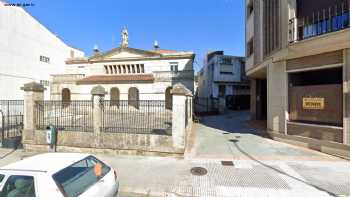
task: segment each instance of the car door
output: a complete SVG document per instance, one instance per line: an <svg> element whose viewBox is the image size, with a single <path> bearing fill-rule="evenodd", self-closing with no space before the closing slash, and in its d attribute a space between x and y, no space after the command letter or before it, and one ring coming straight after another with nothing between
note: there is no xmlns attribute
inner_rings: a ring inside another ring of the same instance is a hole
<svg viewBox="0 0 350 197"><path fill-rule="evenodd" d="M97 182L82 194L78 197L90 197L94 196L105 197L114 197L117 191L117 186L114 173L112 169L108 166L94 157L90 156L88 160L88 165L89 167L94 169L94 172L97 178Z"/></svg>

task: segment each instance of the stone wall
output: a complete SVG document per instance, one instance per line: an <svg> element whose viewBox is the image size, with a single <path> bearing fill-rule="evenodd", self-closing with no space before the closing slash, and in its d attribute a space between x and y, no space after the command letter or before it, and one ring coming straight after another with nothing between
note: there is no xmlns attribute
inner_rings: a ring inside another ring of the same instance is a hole
<svg viewBox="0 0 350 197"><path fill-rule="evenodd" d="M154 135L138 134L114 133L101 133L96 136L93 132L60 131L58 131L57 142L57 149L64 147L69 147L78 149L80 148L88 150L97 149L104 149L119 150L130 151L149 152L172 153L176 153L181 154L185 151L182 149L177 149L172 146L173 141L171 136ZM24 145L25 149L34 150L41 149L42 151L49 150L49 146L46 141L46 131L42 130L35 130L33 140L28 141L24 141Z"/></svg>
<svg viewBox="0 0 350 197"><path fill-rule="evenodd" d="M176 154L183 154L186 147L186 140L187 132L191 130L192 126L192 93L181 84L174 84L172 92L173 96L172 117L172 135L140 134L103 132L102 131L102 115L103 111L99 102L104 99L106 92L102 86L97 86L92 88L91 95L93 95L93 132L65 131L58 131L57 142L53 147L58 151L90 152L94 153L99 152L122 152L141 153ZM46 131L36 129L35 101L43 100L44 88L39 84L31 83L26 85L22 88L25 92L26 97L25 102L25 117L22 143L25 150L40 151L52 151L52 147L46 142Z"/></svg>

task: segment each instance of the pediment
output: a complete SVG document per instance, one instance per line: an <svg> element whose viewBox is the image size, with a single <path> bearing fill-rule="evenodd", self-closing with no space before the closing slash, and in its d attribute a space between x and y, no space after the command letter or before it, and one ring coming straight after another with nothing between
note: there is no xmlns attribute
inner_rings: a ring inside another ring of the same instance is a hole
<svg viewBox="0 0 350 197"><path fill-rule="evenodd" d="M112 59L128 58L133 58L142 57L146 57L142 54L134 53L123 51L122 52L116 53L110 55L105 57L105 58Z"/></svg>
<svg viewBox="0 0 350 197"><path fill-rule="evenodd" d="M149 51L131 48L124 48L120 47L111 50L105 53L96 55L91 57L90 60L106 60L125 59L130 59L150 57L159 57L160 55L161 54L151 51Z"/></svg>

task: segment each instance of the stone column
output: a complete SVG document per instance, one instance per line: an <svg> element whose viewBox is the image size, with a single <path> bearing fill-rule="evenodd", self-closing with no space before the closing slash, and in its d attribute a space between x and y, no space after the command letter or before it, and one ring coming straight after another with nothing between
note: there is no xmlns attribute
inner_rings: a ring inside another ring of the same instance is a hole
<svg viewBox="0 0 350 197"><path fill-rule="evenodd" d="M184 149L185 147L186 125L186 95L188 95L191 93L186 87L181 84L175 84L171 92L173 96L172 120L172 130L173 146L178 149Z"/></svg>
<svg viewBox="0 0 350 197"><path fill-rule="evenodd" d="M192 93L188 93L187 95L186 93L187 110L186 109L187 113L187 122L186 131L189 131L192 127L193 119L192 114L193 116L192 112L193 114L192 107L192 102L193 104L192 97L193 97ZM185 137L186 135L185 141L187 140L187 136L188 136L186 133Z"/></svg>
<svg viewBox="0 0 350 197"><path fill-rule="evenodd" d="M105 89L101 86L100 85L95 87L91 90L91 94L93 98L93 125L95 137L95 147L98 147L100 143L100 135L102 124L102 118L103 108L102 110L103 105L104 97L106 94L106 93Z"/></svg>
<svg viewBox="0 0 350 197"><path fill-rule="evenodd" d="M45 89L42 85L38 83L32 82L33 83L23 84L25 85L21 88L24 92L24 128L22 134L22 143L24 144L29 143L33 143L35 132L36 127L35 108L35 101L40 101L44 100L44 93Z"/></svg>
<svg viewBox="0 0 350 197"><path fill-rule="evenodd" d="M346 144L350 145L350 49L345 49L343 53L343 63L344 61L343 68L343 116L343 143Z"/></svg>

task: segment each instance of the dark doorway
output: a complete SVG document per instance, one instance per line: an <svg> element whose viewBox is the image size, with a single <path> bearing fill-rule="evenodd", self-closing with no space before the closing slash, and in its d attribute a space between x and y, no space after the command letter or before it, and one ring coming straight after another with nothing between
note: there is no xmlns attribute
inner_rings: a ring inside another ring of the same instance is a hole
<svg viewBox="0 0 350 197"><path fill-rule="evenodd" d="M139 107L139 90L137 88L133 87L131 88L129 88L128 95L128 102L129 106L132 106L136 108L137 110Z"/></svg>
<svg viewBox="0 0 350 197"><path fill-rule="evenodd" d="M165 92L165 103L166 109L172 109L172 97L171 93L172 87L168 87Z"/></svg>
<svg viewBox="0 0 350 197"><path fill-rule="evenodd" d="M114 87L112 89L111 87L110 94L110 99L111 105L118 106L119 106L120 94L120 92L118 88Z"/></svg>
<svg viewBox="0 0 350 197"><path fill-rule="evenodd" d="M265 79L261 79L263 80L257 80L256 83L256 119L259 120L267 120L267 80Z"/></svg>
<svg viewBox="0 0 350 197"><path fill-rule="evenodd" d="M221 98L225 97L226 91L226 86L224 85L219 85L219 97L223 97Z"/></svg>
<svg viewBox="0 0 350 197"><path fill-rule="evenodd" d="M68 88L64 88L63 90L62 88L62 103L64 107L66 107L70 105L71 97L71 93L69 89Z"/></svg>

